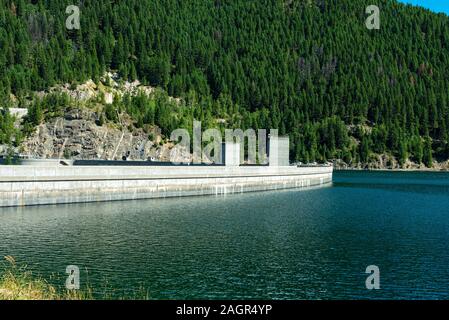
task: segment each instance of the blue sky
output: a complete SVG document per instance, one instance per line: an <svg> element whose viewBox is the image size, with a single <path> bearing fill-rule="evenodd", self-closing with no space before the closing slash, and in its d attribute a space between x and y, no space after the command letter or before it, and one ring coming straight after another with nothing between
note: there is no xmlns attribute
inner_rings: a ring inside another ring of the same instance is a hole
<svg viewBox="0 0 449 320"><path fill-rule="evenodd" d="M407 3L420 6L425 7L436 12L443 12L449 15L449 0L399 0L400 2Z"/></svg>

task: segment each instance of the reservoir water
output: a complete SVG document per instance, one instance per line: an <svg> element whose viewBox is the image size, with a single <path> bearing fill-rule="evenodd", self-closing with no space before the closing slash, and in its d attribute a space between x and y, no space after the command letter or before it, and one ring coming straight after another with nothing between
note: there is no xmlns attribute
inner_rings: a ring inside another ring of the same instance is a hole
<svg viewBox="0 0 449 320"><path fill-rule="evenodd" d="M81 286L88 284L99 297L107 293L116 297L133 296L144 288L152 299L445 299L449 298L449 173L335 172L333 184L328 187L304 191L296 190L217 196L19 208L0 208L0 257L10 255L57 286L64 286L66 265L77 265L81 270ZM366 290L366 267L374 264L380 268L380 290Z"/></svg>

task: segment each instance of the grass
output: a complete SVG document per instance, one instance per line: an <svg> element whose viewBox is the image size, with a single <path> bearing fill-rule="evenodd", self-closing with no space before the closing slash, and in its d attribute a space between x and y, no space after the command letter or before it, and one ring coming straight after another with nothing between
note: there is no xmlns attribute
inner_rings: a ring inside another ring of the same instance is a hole
<svg viewBox="0 0 449 320"><path fill-rule="evenodd" d="M27 266L21 266L17 264L14 258L10 256L5 257L6 262L0 272L0 300L94 300L91 288L84 290L58 290L44 279L40 277L35 277L31 271L27 270Z"/></svg>
<svg viewBox="0 0 449 320"><path fill-rule="evenodd" d="M118 298L112 295L111 291L105 290L103 294L94 296L92 288L87 285L85 289L79 290L65 290L58 289L43 278L35 275L27 269L27 265L21 265L17 264L14 258L10 256L6 256L2 264L0 261L0 300L94 300L98 299L105 300L111 300L115 299L124 300L150 300L148 291L141 287L134 296L123 296Z"/></svg>

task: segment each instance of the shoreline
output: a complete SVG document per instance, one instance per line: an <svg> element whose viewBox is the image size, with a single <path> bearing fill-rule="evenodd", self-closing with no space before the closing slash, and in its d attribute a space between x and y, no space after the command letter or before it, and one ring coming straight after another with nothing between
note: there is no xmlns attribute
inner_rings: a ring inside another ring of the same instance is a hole
<svg viewBox="0 0 449 320"><path fill-rule="evenodd" d="M340 168L334 167L334 171L360 171L381 172L425 172L430 173L428 172L437 173L449 173L449 169L424 168L418 169L412 169L408 168L404 169L394 168L391 169L387 168L380 168L382 169L376 168Z"/></svg>

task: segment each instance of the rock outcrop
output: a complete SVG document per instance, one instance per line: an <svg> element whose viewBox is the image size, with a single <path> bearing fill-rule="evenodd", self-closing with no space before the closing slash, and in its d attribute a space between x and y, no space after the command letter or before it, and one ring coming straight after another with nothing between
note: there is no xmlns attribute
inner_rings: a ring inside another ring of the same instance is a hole
<svg viewBox="0 0 449 320"><path fill-rule="evenodd" d="M39 158L65 158L89 160L97 159L106 160L121 160L125 158L129 160L145 160L152 159L156 161L168 161L170 157L170 151L174 144L169 143L161 143L162 140L157 128L152 129L152 132L148 133L141 129L134 128L130 125L119 125L110 123L99 125L99 115L92 111L74 108L66 111L64 117L56 117L38 126L35 131L22 145L24 155Z"/></svg>

